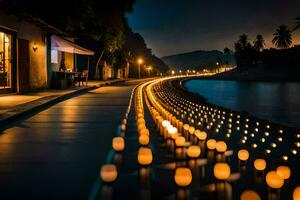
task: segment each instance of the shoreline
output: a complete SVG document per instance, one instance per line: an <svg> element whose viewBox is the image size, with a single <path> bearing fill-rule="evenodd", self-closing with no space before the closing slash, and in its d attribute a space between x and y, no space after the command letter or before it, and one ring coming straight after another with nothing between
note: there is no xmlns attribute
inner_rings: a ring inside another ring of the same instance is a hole
<svg viewBox="0 0 300 200"><path fill-rule="evenodd" d="M189 91L186 87L186 83L187 81L201 79L201 77L185 77L187 78L182 78L176 79L171 81L172 86L180 90L186 94L186 95L190 95L194 98L199 100L198 101L212 107L214 107L225 110L230 111L228 112L238 113L242 115L247 115L252 118L259 121L263 121L265 123L269 123L282 128L289 129L296 131L300 128L300 127L289 126L284 124L277 123L267 119L257 117L254 115L246 111L238 111L218 105L212 103L207 100L208 99L202 96L198 93L196 93ZM215 80L217 79L213 79L205 78L205 80Z"/></svg>
<svg viewBox="0 0 300 200"><path fill-rule="evenodd" d="M273 67L275 68L265 66L263 65L256 65L258 66L244 67L239 67L230 71L218 74L205 78L206 79L221 80L242 81L249 81L270 82L300 82L299 70L297 66L296 66L292 68L283 68Z"/></svg>

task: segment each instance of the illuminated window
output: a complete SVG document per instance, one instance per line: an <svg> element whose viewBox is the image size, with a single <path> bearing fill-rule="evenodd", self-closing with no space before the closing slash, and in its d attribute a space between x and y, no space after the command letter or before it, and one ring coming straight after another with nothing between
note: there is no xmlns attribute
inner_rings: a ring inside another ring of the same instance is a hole
<svg viewBox="0 0 300 200"><path fill-rule="evenodd" d="M58 64L58 51L56 50L51 50L51 63Z"/></svg>
<svg viewBox="0 0 300 200"><path fill-rule="evenodd" d="M0 32L0 89L9 88L11 87L12 69L11 71L12 65L12 60L11 55L12 57L11 51L12 43L12 36L3 32Z"/></svg>

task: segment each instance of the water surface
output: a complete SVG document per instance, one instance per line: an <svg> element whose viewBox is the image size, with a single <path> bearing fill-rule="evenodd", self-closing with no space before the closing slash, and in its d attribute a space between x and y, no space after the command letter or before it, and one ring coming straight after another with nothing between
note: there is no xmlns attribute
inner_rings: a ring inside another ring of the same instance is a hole
<svg viewBox="0 0 300 200"><path fill-rule="evenodd" d="M245 111L254 116L274 122L294 127L300 128L300 83L294 82L252 82L234 81L212 80L201 80L191 80L186 82L185 85L189 91L197 93L206 98L209 102L220 106L238 111Z"/></svg>

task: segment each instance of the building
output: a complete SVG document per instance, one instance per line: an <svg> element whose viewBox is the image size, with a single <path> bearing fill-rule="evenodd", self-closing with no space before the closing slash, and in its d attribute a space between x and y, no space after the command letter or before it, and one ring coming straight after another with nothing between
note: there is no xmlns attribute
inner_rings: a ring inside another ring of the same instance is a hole
<svg viewBox="0 0 300 200"><path fill-rule="evenodd" d="M77 65L76 66L77 55L83 55L87 56L94 55L94 52L86 49L75 44L73 37L42 21L31 16L25 17L19 17L15 15L6 13L0 8L0 94L15 92L20 93L42 89L50 87L53 80L53 73L60 70L59 69L63 59L67 71L76 71ZM87 62L87 69L89 64Z"/></svg>

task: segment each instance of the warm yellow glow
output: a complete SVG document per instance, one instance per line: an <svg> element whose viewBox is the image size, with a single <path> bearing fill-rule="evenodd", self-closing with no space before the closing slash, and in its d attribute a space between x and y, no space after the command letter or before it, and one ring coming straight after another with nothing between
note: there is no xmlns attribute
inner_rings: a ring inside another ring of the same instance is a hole
<svg viewBox="0 0 300 200"><path fill-rule="evenodd" d="M139 143L142 145L148 145L149 143L149 136L145 134L141 135L139 137Z"/></svg>
<svg viewBox="0 0 300 200"><path fill-rule="evenodd" d="M221 153L222 153L226 152L227 148L227 146L225 142L223 141L218 141L216 144L216 150Z"/></svg>
<svg viewBox="0 0 300 200"><path fill-rule="evenodd" d="M139 134L141 135L145 135L149 136L149 134L150 134L148 129L147 128L143 128L145 129L140 130Z"/></svg>
<svg viewBox="0 0 300 200"><path fill-rule="evenodd" d="M274 189L280 189L284 184L284 179L283 179L278 175L276 171L271 171L267 173L266 177L266 181L268 186Z"/></svg>
<svg viewBox="0 0 300 200"><path fill-rule="evenodd" d="M300 200L300 186L298 186L294 189L293 194L293 200Z"/></svg>
<svg viewBox="0 0 300 200"><path fill-rule="evenodd" d="M245 190L241 195L241 196L240 200L261 200L261 199L258 193L252 190Z"/></svg>
<svg viewBox="0 0 300 200"><path fill-rule="evenodd" d="M195 128L191 126L190 126L188 131L189 131L190 134L194 134Z"/></svg>
<svg viewBox="0 0 300 200"><path fill-rule="evenodd" d="M216 163L214 167L214 176L219 180L225 180L229 178L230 177L231 169L230 171L230 166L226 163Z"/></svg>
<svg viewBox="0 0 300 200"><path fill-rule="evenodd" d="M207 136L207 133L203 131L201 131L197 137L199 138L197 139L204 141L202 140L206 140Z"/></svg>
<svg viewBox="0 0 300 200"><path fill-rule="evenodd" d="M261 171L265 170L266 166L266 161L263 159L256 159L254 162L254 166L256 170Z"/></svg>
<svg viewBox="0 0 300 200"><path fill-rule="evenodd" d="M246 149L242 149L238 151L238 158L243 161L247 161L249 158L249 153Z"/></svg>
<svg viewBox="0 0 300 200"><path fill-rule="evenodd" d="M176 137L175 143L177 147L181 147L185 146L185 138L181 136L177 138Z"/></svg>
<svg viewBox="0 0 300 200"><path fill-rule="evenodd" d="M169 126L170 124L170 122L166 120L162 121L162 126L165 127Z"/></svg>
<svg viewBox="0 0 300 200"><path fill-rule="evenodd" d="M291 173L291 171L289 167L285 166L278 166L276 171L279 176L284 179L288 179L290 177Z"/></svg>
<svg viewBox="0 0 300 200"><path fill-rule="evenodd" d="M138 151L138 163L141 165L147 165L151 164L153 159L152 154L152 152L150 148L142 147L140 147Z"/></svg>
<svg viewBox="0 0 300 200"><path fill-rule="evenodd" d="M188 168L177 168L175 172L175 174L174 178L175 182L178 186L185 187L189 185L192 181L192 174L190 169Z"/></svg>
<svg viewBox="0 0 300 200"><path fill-rule="evenodd" d="M114 137L112 141L112 146L115 151L123 151L125 147L125 143L124 138L120 137Z"/></svg>
<svg viewBox="0 0 300 200"><path fill-rule="evenodd" d="M216 147L216 140L214 139L209 139L207 142L207 148L211 150L214 150Z"/></svg>
<svg viewBox="0 0 300 200"><path fill-rule="evenodd" d="M187 155L191 158L196 158L200 156L201 152L201 151L200 147L195 145L192 145L188 147L187 151Z"/></svg>
<svg viewBox="0 0 300 200"><path fill-rule="evenodd" d="M143 63L143 59L141 58L138 59L138 64L142 64Z"/></svg>
<svg viewBox="0 0 300 200"><path fill-rule="evenodd" d="M103 181L109 183L114 182L116 179L118 174L116 166L112 164L106 164L102 166L100 172L100 176L102 180Z"/></svg>

